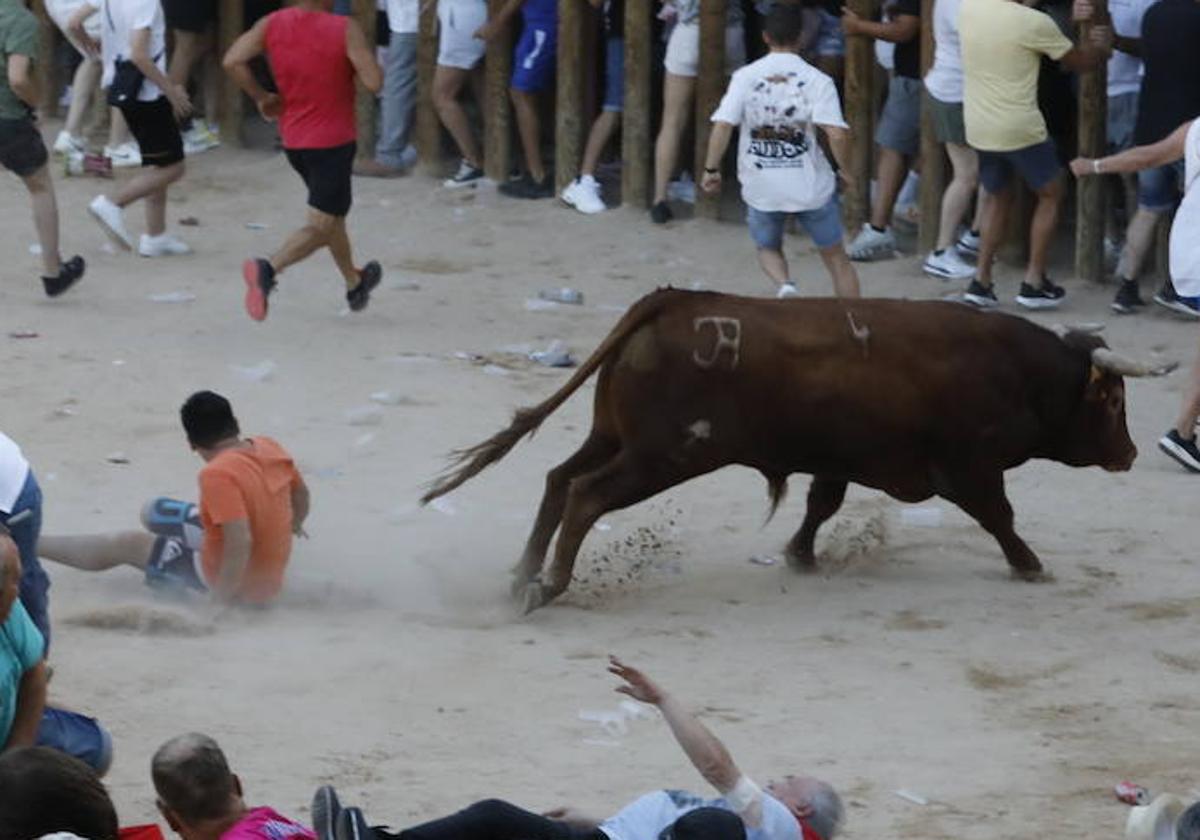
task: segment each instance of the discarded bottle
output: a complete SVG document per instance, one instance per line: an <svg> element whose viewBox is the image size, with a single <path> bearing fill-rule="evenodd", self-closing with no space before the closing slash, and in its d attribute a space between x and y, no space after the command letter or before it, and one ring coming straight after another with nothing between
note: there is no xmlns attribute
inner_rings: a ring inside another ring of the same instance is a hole
<svg viewBox="0 0 1200 840"><path fill-rule="evenodd" d="M1114 788L1114 794L1118 800L1132 806L1143 806L1149 803L1150 799L1149 791L1144 787L1128 781L1120 781Z"/></svg>
<svg viewBox="0 0 1200 840"><path fill-rule="evenodd" d="M543 290L538 293L538 297L543 300L566 304L581 305L584 299L582 292L568 287L555 288L557 289Z"/></svg>

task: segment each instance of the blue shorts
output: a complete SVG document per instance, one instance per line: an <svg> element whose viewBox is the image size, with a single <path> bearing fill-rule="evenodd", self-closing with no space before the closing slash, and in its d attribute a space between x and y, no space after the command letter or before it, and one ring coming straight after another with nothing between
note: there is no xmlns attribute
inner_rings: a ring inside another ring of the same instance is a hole
<svg viewBox="0 0 1200 840"><path fill-rule="evenodd" d="M34 624L42 634L48 653L50 642L50 623L48 611L48 599L49 579L38 557L38 543L42 522L42 495L34 473L30 470L20 494L17 499L10 514L0 513L0 522L8 528L21 558L22 574L19 585L19 597Z"/></svg>
<svg viewBox="0 0 1200 840"><path fill-rule="evenodd" d="M794 217L806 231L818 248L823 249L840 243L843 239L839 200L835 192L824 206L813 210L793 212L781 211L762 211L748 206L746 218L751 237L758 248L777 251L781 249L785 225L789 217Z"/></svg>
<svg viewBox="0 0 1200 840"><path fill-rule="evenodd" d="M97 720L80 714L47 706L44 710L34 745L52 748L82 761L91 767L102 777L111 765L113 749L111 735Z"/></svg>
<svg viewBox="0 0 1200 840"><path fill-rule="evenodd" d="M875 140L880 146L897 152L907 157L914 157L919 151L922 84L919 79L897 76L893 76L889 83L887 98L875 135Z"/></svg>
<svg viewBox="0 0 1200 840"><path fill-rule="evenodd" d="M1109 97L1107 101L1106 133L1108 153L1111 154L1132 147L1140 94L1135 91Z"/></svg>
<svg viewBox="0 0 1200 840"><path fill-rule="evenodd" d="M1003 192L1008 186L1014 170L1031 189L1037 192L1058 177L1061 169L1053 142L1048 139L1032 146L1007 152L978 151L980 182L986 191L992 194Z"/></svg>
<svg viewBox="0 0 1200 840"><path fill-rule="evenodd" d="M840 19L824 9L819 9L820 21L814 50L817 56L845 56L845 38Z"/></svg>
<svg viewBox="0 0 1200 840"><path fill-rule="evenodd" d="M1141 208L1156 212L1167 212L1174 208L1180 199L1180 187L1183 183L1184 169L1184 161L1180 160L1171 164L1141 171L1137 174L1138 186L1138 203Z"/></svg>
<svg viewBox="0 0 1200 840"><path fill-rule="evenodd" d="M623 109L624 87L624 40L620 36L606 39L605 56L605 82L603 106L603 111L620 113Z"/></svg>
<svg viewBox="0 0 1200 840"><path fill-rule="evenodd" d="M515 48L511 81L511 87L516 90L529 93L539 92L549 87L552 83L555 74L557 26L547 22L527 21Z"/></svg>

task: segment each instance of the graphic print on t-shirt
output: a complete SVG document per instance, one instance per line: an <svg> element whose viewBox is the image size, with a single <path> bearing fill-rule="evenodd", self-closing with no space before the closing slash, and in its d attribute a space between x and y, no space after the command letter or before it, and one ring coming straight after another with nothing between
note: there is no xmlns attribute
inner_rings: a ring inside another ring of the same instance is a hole
<svg viewBox="0 0 1200 840"><path fill-rule="evenodd" d="M760 170L796 167L809 151L811 142L807 132L808 117L813 110L804 91L805 83L797 72L786 72L764 77L754 85L747 99L744 125L749 131L750 140L748 151L755 168Z"/></svg>

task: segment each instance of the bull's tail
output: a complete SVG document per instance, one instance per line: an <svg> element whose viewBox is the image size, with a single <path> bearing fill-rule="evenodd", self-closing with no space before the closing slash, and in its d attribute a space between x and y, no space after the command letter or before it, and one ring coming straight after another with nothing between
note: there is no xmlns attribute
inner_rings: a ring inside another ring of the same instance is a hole
<svg viewBox="0 0 1200 840"><path fill-rule="evenodd" d="M645 297L634 304L592 354L557 392L538 405L517 409L510 425L483 442L468 448L451 452L447 469L431 483L420 504L425 504L452 491L506 455L522 438L535 432L544 420L572 395L585 381L591 377L610 356L631 334L661 311L671 290L661 290Z"/></svg>

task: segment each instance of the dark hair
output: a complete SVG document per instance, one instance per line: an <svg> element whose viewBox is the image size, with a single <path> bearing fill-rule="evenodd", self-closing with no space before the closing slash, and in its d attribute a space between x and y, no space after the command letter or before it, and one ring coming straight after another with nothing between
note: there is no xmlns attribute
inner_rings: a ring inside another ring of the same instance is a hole
<svg viewBox="0 0 1200 840"><path fill-rule="evenodd" d="M151 770L154 787L163 804L188 823L219 819L225 816L236 791L234 779L225 756L216 742L208 736L196 732L175 737L160 747L153 757Z"/></svg>
<svg viewBox="0 0 1200 840"><path fill-rule="evenodd" d="M770 8L765 18L764 31L771 44L780 47L784 47L796 44L800 39L803 28L803 14L800 6L792 3L777 3Z"/></svg>
<svg viewBox="0 0 1200 840"><path fill-rule="evenodd" d="M46 747L24 747L0 754L0 840L31 840L50 833L69 832L90 840L116 840L118 833L118 819L111 799L95 772L80 760Z"/></svg>
<svg viewBox="0 0 1200 840"><path fill-rule="evenodd" d="M1176 840L1200 840L1200 801L1193 804L1182 813L1176 823Z"/></svg>
<svg viewBox="0 0 1200 840"><path fill-rule="evenodd" d="M201 448L209 448L221 441L240 434L240 430L229 401L220 395L210 391L199 391L191 395L183 405L180 411L182 422L190 445Z"/></svg>

